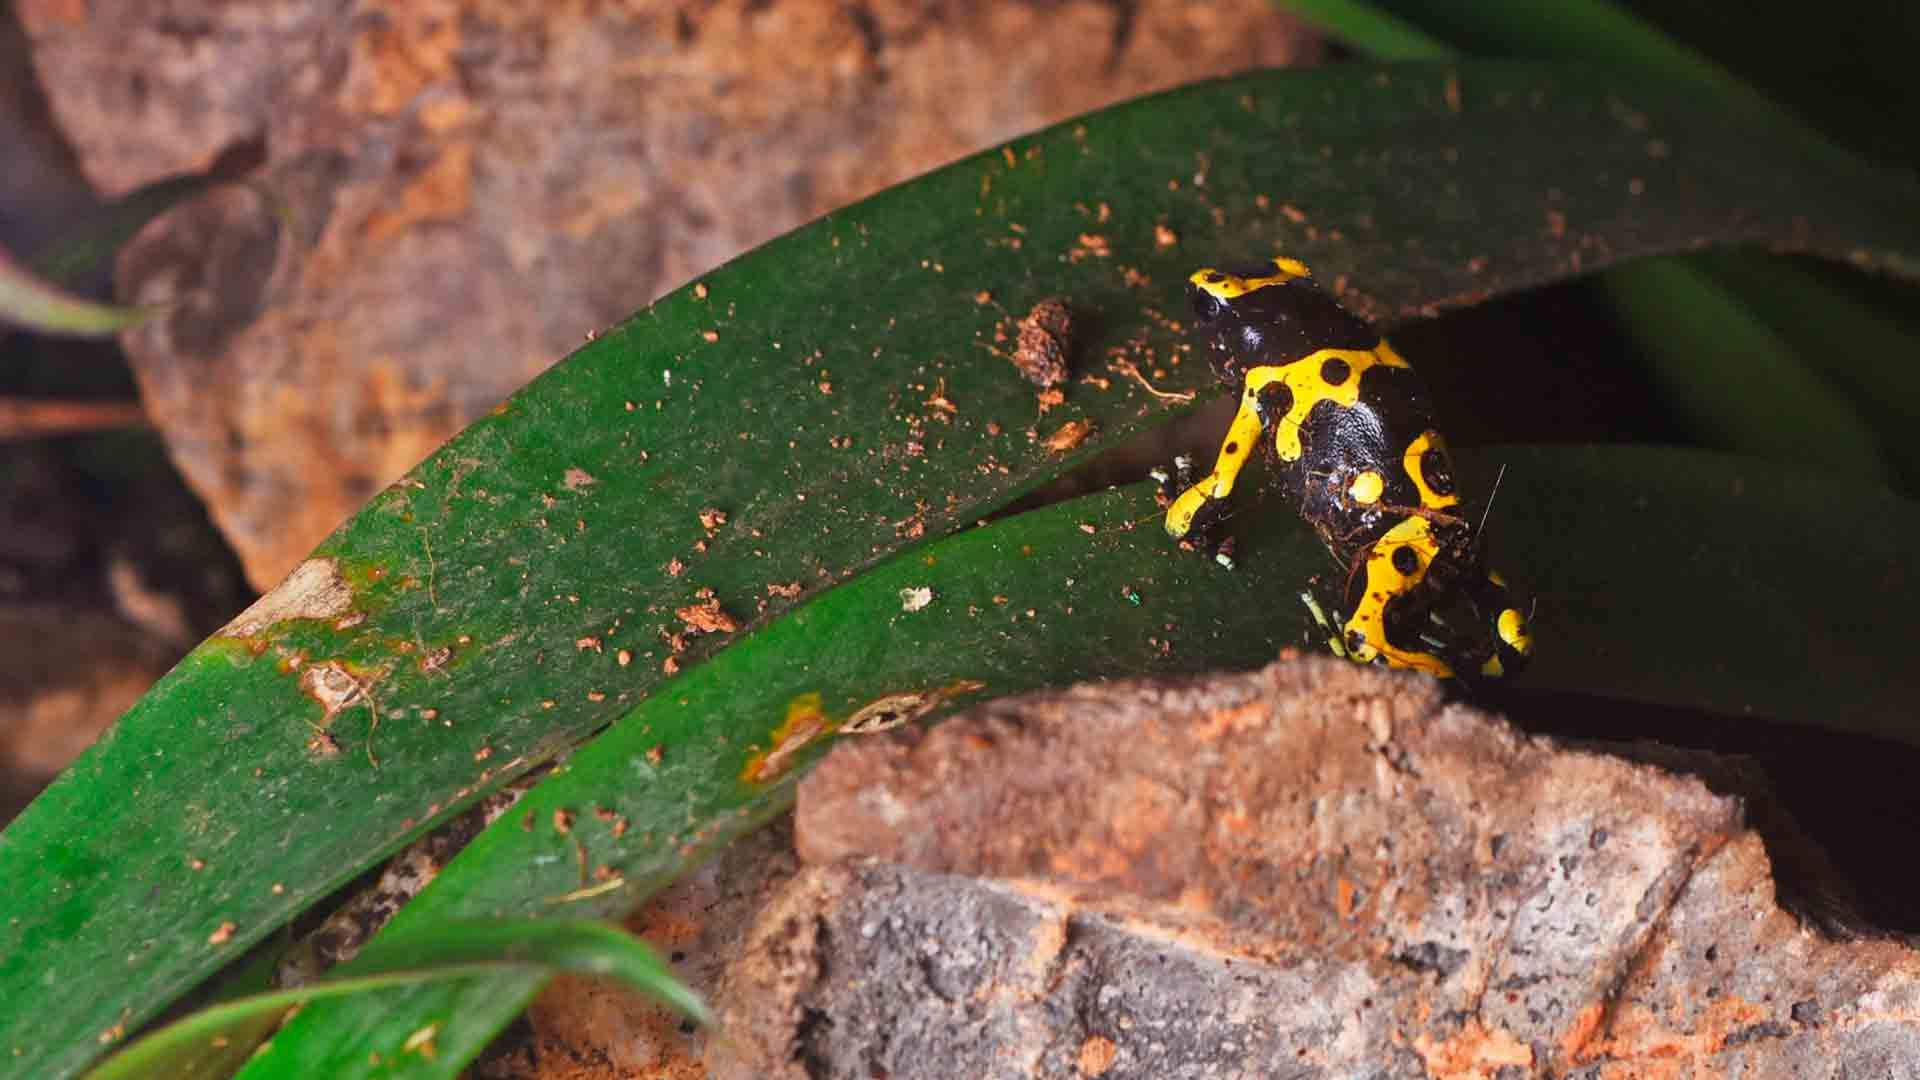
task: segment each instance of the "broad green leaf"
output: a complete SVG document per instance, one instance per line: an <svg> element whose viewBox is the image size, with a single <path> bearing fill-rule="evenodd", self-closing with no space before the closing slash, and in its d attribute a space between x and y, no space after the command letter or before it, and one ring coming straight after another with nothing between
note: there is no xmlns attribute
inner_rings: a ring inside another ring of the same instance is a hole
<svg viewBox="0 0 1920 1080"><path fill-rule="evenodd" d="M28 1076L65 1076L242 948L413 836L659 693L671 658L693 679L721 635L689 637L677 658L668 643L707 599L753 630L904 547L961 529L1030 488L1173 413L1169 392L1205 387L1204 365L1180 362L1181 283L1192 266L1288 250L1310 261L1363 312L1391 321L1648 254L1732 242L1792 247L1907 273L1920 268L1912 186L1808 150L1790 134L1733 126L1683 93L1567 67L1497 64L1272 73L1213 83L1117 107L964 161L800 229L675 293L593 341L443 448L342 527L289 582L188 657L0 838L0 1064ZM1067 296L1087 327L1066 406L1039 418L1031 391L993 351L1010 317L1053 295ZM663 766L675 792L738 782L727 767L693 757ZM770 811L771 803L694 823L714 839ZM1059 452L1045 438L1069 419L1094 429L1077 448Z"/></svg>
<svg viewBox="0 0 1920 1080"><path fill-rule="evenodd" d="M325 979L299 988L248 995L195 1013L145 1036L89 1073L90 1080L132 1080L160 1076L181 1076L198 1055L224 1048L230 1032L246 1029L262 1018L281 1016L297 1005L387 988L427 985L503 972L535 971L548 975L564 971L618 978L704 1024L712 1020L705 1005L676 979L650 946L617 928L593 922L516 920L483 922L444 922L410 936L392 935L375 962L359 964L355 977ZM430 1060L437 1055L438 1029L429 1025L412 1031L396 1053Z"/></svg>
<svg viewBox="0 0 1920 1080"><path fill-rule="evenodd" d="M391 924L395 932L451 919L549 911L609 918L625 913L694 860L792 800L794 780L845 724L882 702L919 694L935 713L953 708L936 691L980 684L992 695L1128 672L1164 675L1260 664L1312 635L1298 591L1309 574L1333 569L1310 532L1275 502L1240 515L1241 562L1232 573L1172 548L1161 533L1151 491L1139 485L1021 515L899 556L757 631L652 697L579 752L469 846ZM1920 743L1910 704L1920 696L1920 672L1902 661L1904 616L1920 598L1920 580L1905 572L1920 507L1866 484L1836 483L1827 473L1693 451L1621 447L1483 449L1464 458L1464 475L1482 492L1505 470L1489 528L1506 571L1545 598L1535 620L1541 658L1527 686L1822 724ZM443 1056L378 1075L449 1076L525 1005L545 976L523 971L476 981L394 990L300 1014L243 1076L374 1075L358 1062L387 1060L412 1030L435 1026ZM933 600L910 613L900 598L926 588ZM1876 583L1836 596L1833 581ZM364 955L382 956L380 936Z"/></svg>

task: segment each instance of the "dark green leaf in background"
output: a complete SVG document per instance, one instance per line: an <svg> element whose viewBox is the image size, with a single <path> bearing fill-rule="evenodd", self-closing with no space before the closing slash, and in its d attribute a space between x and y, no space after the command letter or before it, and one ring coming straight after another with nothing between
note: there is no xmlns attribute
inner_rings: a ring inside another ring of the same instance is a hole
<svg viewBox="0 0 1920 1080"><path fill-rule="evenodd" d="M1794 265L1756 256L1721 254L1710 265L1698 257L1651 263L1601 275L1599 286L1636 340L1635 358L1696 442L1791 462L1820 462L1850 474L1913 481L1905 420L1887 418L1884 403L1912 377L1886 375L1887 371L1912 372L1920 360L1920 337L1891 338L1882 318L1862 317L1860 300ZM1771 98L1713 59L1710 51L1744 55L1728 43L1757 37L1754 20L1724 12L1698 48L1637 17L1630 5L1602 0L1565 0L1550 6L1511 0L1464 4L1428 0L1287 0L1284 4L1351 46L1377 58L1394 60L1523 57L1604 64L1621 71L1689 85L1735 120L1792 128L1809 114L1836 119L1833 109L1800 108L1808 83L1780 79L1777 65L1760 65L1758 72L1782 97ZM1825 134L1802 128L1803 137L1826 155L1843 155ZM1674 6L1642 5L1651 16L1674 16ZM1784 303L1800 316L1790 323L1773 310ZM1873 388L1848 395L1847 384ZM1866 149L1879 152L1882 140L1871 139ZM1815 60L1796 53L1795 67Z"/></svg>

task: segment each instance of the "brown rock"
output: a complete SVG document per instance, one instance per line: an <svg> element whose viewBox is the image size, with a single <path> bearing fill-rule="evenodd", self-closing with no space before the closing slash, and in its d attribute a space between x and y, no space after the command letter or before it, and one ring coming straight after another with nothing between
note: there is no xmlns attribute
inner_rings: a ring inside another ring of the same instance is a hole
<svg viewBox="0 0 1920 1080"><path fill-rule="evenodd" d="M803 783L795 830L807 868L762 915L721 1000L735 1042L709 1054L720 1077L1081 1077L1207 1076L1582 1077L1897 1075L1920 1059L1920 956L1892 942L1837 942L1812 932L1775 907L1766 854L1737 805L1689 777L1517 735L1501 722L1439 700L1430 682L1314 659L1206 681L1117 683L987 705L926 732L909 728L843 744Z"/></svg>
<svg viewBox="0 0 1920 1080"><path fill-rule="evenodd" d="M1295 24L1260 5L1188 5L1177 0L968 3L957 0L738 0L539 5L491 0L179 0L25 1L16 7L34 45L34 63L89 178L109 193L210 164L237 146L260 146L277 207L242 189L215 194L159 223L126 252L120 269L123 298L175 306L125 337L145 398L177 461L236 547L255 586L267 589L364 500L583 339L675 285L810 218L985 145L1124 97L1296 56Z"/></svg>
<svg viewBox="0 0 1920 1080"><path fill-rule="evenodd" d="M0 825L10 819L55 775L149 688L174 660L174 651L132 624L103 612L47 606L0 608Z"/></svg>

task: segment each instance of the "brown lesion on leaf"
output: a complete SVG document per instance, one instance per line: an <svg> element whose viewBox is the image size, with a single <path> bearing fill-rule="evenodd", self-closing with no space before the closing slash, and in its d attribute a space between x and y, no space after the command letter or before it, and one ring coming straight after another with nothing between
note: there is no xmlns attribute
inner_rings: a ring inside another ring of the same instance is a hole
<svg viewBox="0 0 1920 1080"><path fill-rule="evenodd" d="M368 760L377 766L378 760L373 751L373 735L379 725L379 713L373 690L389 673L390 668L368 668L338 658L322 662L305 664L300 668L299 685L302 692L321 705L323 712L319 721L309 721L312 733L307 745L310 752L317 758L333 757L339 752L339 742L329 731L335 717L341 713L364 704L370 712L367 749Z"/></svg>
<svg viewBox="0 0 1920 1080"><path fill-rule="evenodd" d="M338 659L304 666L299 677L300 690L321 705L323 710L322 727L340 712L367 701L371 688L384 672L373 669L352 670L355 666Z"/></svg>
<svg viewBox="0 0 1920 1080"><path fill-rule="evenodd" d="M443 671L453 658L454 650L452 646L443 646L423 651L415 661L420 672L425 675L430 675Z"/></svg>
<svg viewBox="0 0 1920 1080"><path fill-rule="evenodd" d="M986 684L978 680L960 679L942 687L884 695L869 702L857 710L839 729L842 734L869 734L894 728L921 718L952 698L984 689Z"/></svg>
<svg viewBox="0 0 1920 1080"><path fill-rule="evenodd" d="M311 558L304 561L276 587L256 601L222 628L215 636L246 640L256 638L277 624L294 619L345 620L352 611L353 590L340 571L338 560L331 558Z"/></svg>
<svg viewBox="0 0 1920 1080"><path fill-rule="evenodd" d="M1070 373L1075 321L1071 310L1063 298L1055 297L1041 300L1019 321L1016 345L1010 359L1026 379L1043 388L1057 387L1066 381Z"/></svg>

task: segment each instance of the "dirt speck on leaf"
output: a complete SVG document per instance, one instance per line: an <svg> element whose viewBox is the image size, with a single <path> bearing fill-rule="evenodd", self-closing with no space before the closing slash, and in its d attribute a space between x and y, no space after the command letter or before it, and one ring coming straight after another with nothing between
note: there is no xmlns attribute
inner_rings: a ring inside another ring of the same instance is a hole
<svg viewBox="0 0 1920 1080"><path fill-rule="evenodd" d="M1074 326L1072 312L1063 299L1057 297L1040 300L1018 324L1018 336L1012 361L1027 380L1043 388L1057 386L1068 379Z"/></svg>
<svg viewBox="0 0 1920 1080"><path fill-rule="evenodd" d="M677 608L675 613L685 624L689 632L697 633L708 632L733 633L739 629L739 623L722 609L717 599L709 597L698 604Z"/></svg>
<svg viewBox="0 0 1920 1080"><path fill-rule="evenodd" d="M1045 440L1046 449L1055 453L1065 453L1079 446L1093 431L1093 423L1083 420L1074 420L1065 423Z"/></svg>

